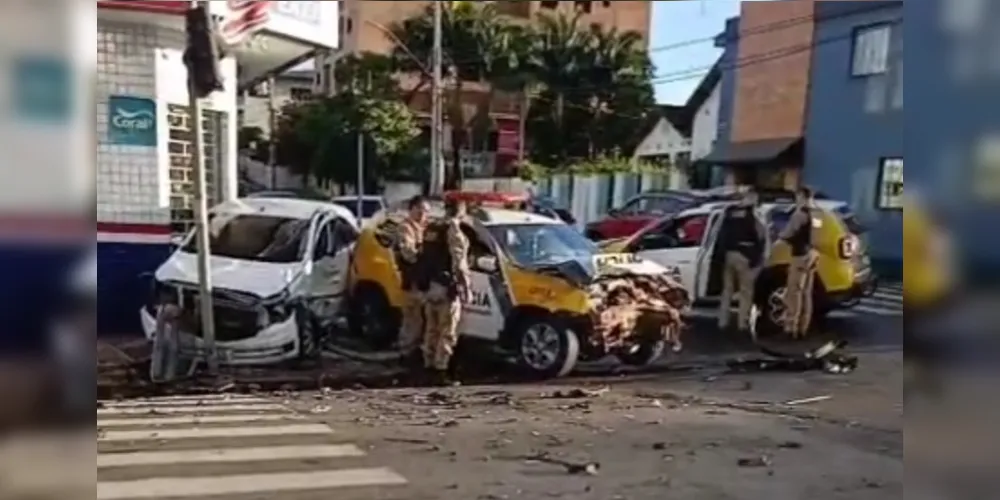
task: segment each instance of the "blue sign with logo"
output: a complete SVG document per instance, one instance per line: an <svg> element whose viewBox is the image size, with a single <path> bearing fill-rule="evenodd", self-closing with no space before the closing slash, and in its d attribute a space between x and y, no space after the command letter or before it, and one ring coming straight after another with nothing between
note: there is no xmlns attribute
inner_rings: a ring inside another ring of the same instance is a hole
<svg viewBox="0 0 1000 500"><path fill-rule="evenodd" d="M14 104L17 118L53 122L64 122L71 116L72 104L72 71L67 60L55 57L25 57L14 62L13 79Z"/></svg>
<svg viewBox="0 0 1000 500"><path fill-rule="evenodd" d="M108 139L111 144L122 145L154 147L157 145L157 133L156 102L151 99L126 96L110 96L108 107Z"/></svg>

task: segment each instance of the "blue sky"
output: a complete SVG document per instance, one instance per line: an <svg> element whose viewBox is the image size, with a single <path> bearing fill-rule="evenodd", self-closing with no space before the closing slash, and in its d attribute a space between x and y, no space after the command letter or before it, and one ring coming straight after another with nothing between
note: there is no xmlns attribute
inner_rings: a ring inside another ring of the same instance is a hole
<svg viewBox="0 0 1000 500"><path fill-rule="evenodd" d="M681 104L685 102L704 74L720 54L711 41L697 41L713 37L722 31L727 18L738 15L740 0L683 0L679 1L654 1L653 16L650 45L652 58L657 68L656 94L658 102L666 104ZM684 47L673 47L683 43Z"/></svg>

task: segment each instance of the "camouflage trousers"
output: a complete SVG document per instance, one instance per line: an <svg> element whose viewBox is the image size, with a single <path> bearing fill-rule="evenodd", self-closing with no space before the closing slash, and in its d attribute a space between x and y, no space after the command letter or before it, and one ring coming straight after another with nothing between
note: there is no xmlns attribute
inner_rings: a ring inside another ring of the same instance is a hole
<svg viewBox="0 0 1000 500"><path fill-rule="evenodd" d="M460 300L448 296L447 291L432 284L432 289L428 292L424 308L426 323L426 329L423 341L424 364L426 368L442 371L448 370L458 339L458 329L461 316L462 305Z"/></svg>
<svg viewBox="0 0 1000 500"><path fill-rule="evenodd" d="M416 291L405 291L404 296L401 313L401 323L399 345L400 353L404 356L408 356L419 348L423 339L426 325L424 308L425 304L424 294Z"/></svg>
<svg viewBox="0 0 1000 500"><path fill-rule="evenodd" d="M805 337L812 322L813 308L813 290L818 259L818 254L814 249L803 256L793 256L788 271L785 298L785 323L784 328L787 334L793 338L800 338Z"/></svg>

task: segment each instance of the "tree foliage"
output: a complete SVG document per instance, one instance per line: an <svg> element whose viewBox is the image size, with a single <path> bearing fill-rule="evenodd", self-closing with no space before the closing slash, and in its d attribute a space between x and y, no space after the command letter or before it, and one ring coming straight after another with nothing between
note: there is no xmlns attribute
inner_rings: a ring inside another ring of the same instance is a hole
<svg viewBox="0 0 1000 500"><path fill-rule="evenodd" d="M474 142L481 141L492 126L489 109L497 91L521 93L531 110L523 113L528 135L530 160L543 164L565 167L582 159L604 157L618 151L632 151L641 139L642 130L655 106L651 81L653 68L639 34L596 26L585 27L580 16L540 15L536 24L529 26L509 22L489 3L463 2L443 12L442 49L446 75L451 75L446 101L446 119L458 132L456 142L461 148L470 128ZM422 75L420 87L427 84L429 76L423 69L430 67L433 37L433 10L429 7L426 11L393 27L398 67ZM468 115L469 107L460 105L462 92L469 82L487 83L489 90L477 104L474 116Z"/></svg>
<svg viewBox="0 0 1000 500"><path fill-rule="evenodd" d="M276 133L278 161L300 173L305 173L321 181L330 181L344 185L357 184L358 142L359 131L364 136L366 189L377 189L377 184L388 177L420 174L408 171L413 165L406 165L405 157L411 154L419 130L414 115L407 105L396 97L398 93L393 75L394 68L391 59L376 55L349 56L339 61L335 69L339 88L337 93L330 97L318 97L310 101L289 103L281 112Z"/></svg>

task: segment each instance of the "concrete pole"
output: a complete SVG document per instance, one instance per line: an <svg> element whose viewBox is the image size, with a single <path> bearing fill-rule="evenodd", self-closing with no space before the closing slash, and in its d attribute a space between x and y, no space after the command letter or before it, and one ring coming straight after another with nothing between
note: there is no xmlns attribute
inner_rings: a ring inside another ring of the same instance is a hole
<svg viewBox="0 0 1000 500"><path fill-rule="evenodd" d="M440 195L444 191L445 173L442 146L443 142L442 117L442 40L442 2L436 0L433 4L433 15L434 25L432 59L432 82L431 89L432 93L431 114L432 125L431 134L431 177L430 195Z"/></svg>
<svg viewBox="0 0 1000 500"><path fill-rule="evenodd" d="M195 207L194 211L196 231L198 278L199 286L199 304L202 333L208 353L207 366L210 374L218 374L219 360L216 343L210 263L210 239L208 217L207 187L204 157L204 131L201 101L197 96L193 83L193 77L189 76L189 117L193 134L192 169L194 173L195 195ZM200 0L199 5L208 8L208 2Z"/></svg>

